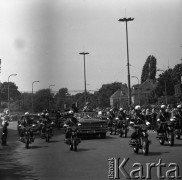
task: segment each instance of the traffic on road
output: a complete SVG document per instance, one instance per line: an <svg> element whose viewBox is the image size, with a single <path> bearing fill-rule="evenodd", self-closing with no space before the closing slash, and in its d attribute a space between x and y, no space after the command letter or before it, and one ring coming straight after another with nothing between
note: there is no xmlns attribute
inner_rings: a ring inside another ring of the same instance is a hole
<svg viewBox="0 0 182 180"><path fill-rule="evenodd" d="M180 104L175 108L167 109L166 105L161 105L159 109L150 114L146 115L139 105L134 108L132 112L128 113L125 109L121 108L116 111L113 109L94 112L81 111L76 113L71 109L57 116L52 115L47 111L34 115L27 112L23 115L18 117L17 121L12 121L9 116L9 112L5 111L1 118L1 132L0 165L1 169L0 174L1 179L114 179L149 178L157 179L166 178L180 179L182 174L181 167L182 167L181 154L182 108Z"/></svg>

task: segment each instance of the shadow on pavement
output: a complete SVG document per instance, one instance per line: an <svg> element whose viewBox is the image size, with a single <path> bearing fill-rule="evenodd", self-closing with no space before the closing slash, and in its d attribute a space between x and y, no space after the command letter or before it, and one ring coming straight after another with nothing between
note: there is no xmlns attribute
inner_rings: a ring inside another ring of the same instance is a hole
<svg viewBox="0 0 182 180"><path fill-rule="evenodd" d="M48 142L51 143L56 143L61 141L59 140L52 140L52 139Z"/></svg>
<svg viewBox="0 0 182 180"><path fill-rule="evenodd" d="M159 156L166 153L170 153L168 152L149 152L147 156Z"/></svg>
<svg viewBox="0 0 182 180"><path fill-rule="evenodd" d="M31 146L27 149L36 149L48 147L49 146L39 146L29 145Z"/></svg>
<svg viewBox="0 0 182 180"><path fill-rule="evenodd" d="M96 148L80 148L78 147L77 151L74 152L81 152L93 150L96 150Z"/></svg>

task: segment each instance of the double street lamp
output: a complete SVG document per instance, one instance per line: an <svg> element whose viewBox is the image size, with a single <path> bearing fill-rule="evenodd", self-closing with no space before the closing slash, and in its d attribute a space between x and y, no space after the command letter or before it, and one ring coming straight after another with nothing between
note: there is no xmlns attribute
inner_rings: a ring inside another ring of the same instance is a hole
<svg viewBox="0 0 182 180"><path fill-rule="evenodd" d="M34 110L33 103L33 87L34 83L38 82L40 81L33 81L32 84L32 114Z"/></svg>
<svg viewBox="0 0 182 180"><path fill-rule="evenodd" d="M127 60L128 74L128 104L130 108L131 106L131 95L130 80L130 72L129 65L130 67L129 60L129 54L128 39L128 33L127 22L132 21L135 19L133 18L129 17L131 18L124 18L117 20L120 22L126 22L126 35L127 49Z"/></svg>
<svg viewBox="0 0 182 180"><path fill-rule="evenodd" d="M49 97L49 105L48 103L49 107L49 112L50 110L50 103L51 91L50 87L52 86L56 86L54 85L49 85L50 94Z"/></svg>
<svg viewBox="0 0 182 180"><path fill-rule="evenodd" d="M8 108L10 114L10 93L9 84L9 80L11 76L17 76L17 74L11 74L10 76L9 74L8 81Z"/></svg>
<svg viewBox="0 0 182 180"><path fill-rule="evenodd" d="M85 105L87 101L86 92L86 73L85 62L85 55L88 55L90 53L86 52L83 52L79 53L79 54L84 56L84 79L85 93Z"/></svg>
<svg viewBox="0 0 182 180"><path fill-rule="evenodd" d="M165 94L166 104L166 106L168 102L167 99L167 86L166 77L164 77L165 87ZM156 70L158 71L162 71L164 73L166 71L159 69Z"/></svg>
<svg viewBox="0 0 182 180"><path fill-rule="evenodd" d="M132 76L132 78L134 78L138 79L138 100L140 106L140 100L139 87L139 78L136 76Z"/></svg>

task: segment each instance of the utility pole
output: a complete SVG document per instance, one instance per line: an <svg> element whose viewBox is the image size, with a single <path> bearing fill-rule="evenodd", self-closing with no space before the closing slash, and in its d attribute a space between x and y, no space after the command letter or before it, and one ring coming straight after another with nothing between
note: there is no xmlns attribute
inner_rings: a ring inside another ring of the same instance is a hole
<svg viewBox="0 0 182 180"><path fill-rule="evenodd" d="M84 56L84 80L85 94L85 106L87 101L86 92L87 94L86 89L86 73L85 62L85 55L88 55L90 53L86 52L83 52L79 53L79 54Z"/></svg>
<svg viewBox="0 0 182 180"><path fill-rule="evenodd" d="M135 19L133 18L129 17L131 18L124 18L117 20L120 22L126 22L126 35L127 49L127 60L128 74L128 104L130 108L131 106L131 93L130 78L130 69L129 65L130 67L129 60L129 54L128 39L128 31L127 22L132 21Z"/></svg>

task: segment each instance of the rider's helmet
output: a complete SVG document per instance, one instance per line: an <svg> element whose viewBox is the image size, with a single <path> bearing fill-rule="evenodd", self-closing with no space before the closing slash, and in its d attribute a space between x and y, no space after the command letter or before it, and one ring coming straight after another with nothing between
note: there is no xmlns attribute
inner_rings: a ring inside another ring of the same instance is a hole
<svg viewBox="0 0 182 180"><path fill-rule="evenodd" d="M177 108L178 110L182 110L182 105L178 105Z"/></svg>
<svg viewBox="0 0 182 180"><path fill-rule="evenodd" d="M45 117L49 117L49 113L47 113L46 112Z"/></svg>
<svg viewBox="0 0 182 180"><path fill-rule="evenodd" d="M135 111L141 111L141 106L137 105L136 107L135 105Z"/></svg>
<svg viewBox="0 0 182 180"><path fill-rule="evenodd" d="M41 115L42 119L44 117L44 113L42 111Z"/></svg>
<svg viewBox="0 0 182 180"><path fill-rule="evenodd" d="M25 112L25 116L29 116L29 112Z"/></svg>
<svg viewBox="0 0 182 180"><path fill-rule="evenodd" d="M113 113L113 109L110 109L109 112L111 115Z"/></svg>
<svg viewBox="0 0 182 180"><path fill-rule="evenodd" d="M102 111L100 111L99 110L98 115L102 115Z"/></svg>
<svg viewBox="0 0 182 180"><path fill-rule="evenodd" d="M71 109L68 113L70 115L74 115L74 113Z"/></svg>
<svg viewBox="0 0 182 180"><path fill-rule="evenodd" d="M166 106L165 105L161 105L161 110L165 111L166 110Z"/></svg>
<svg viewBox="0 0 182 180"><path fill-rule="evenodd" d="M123 112L123 108L120 108L119 111L122 112Z"/></svg>

